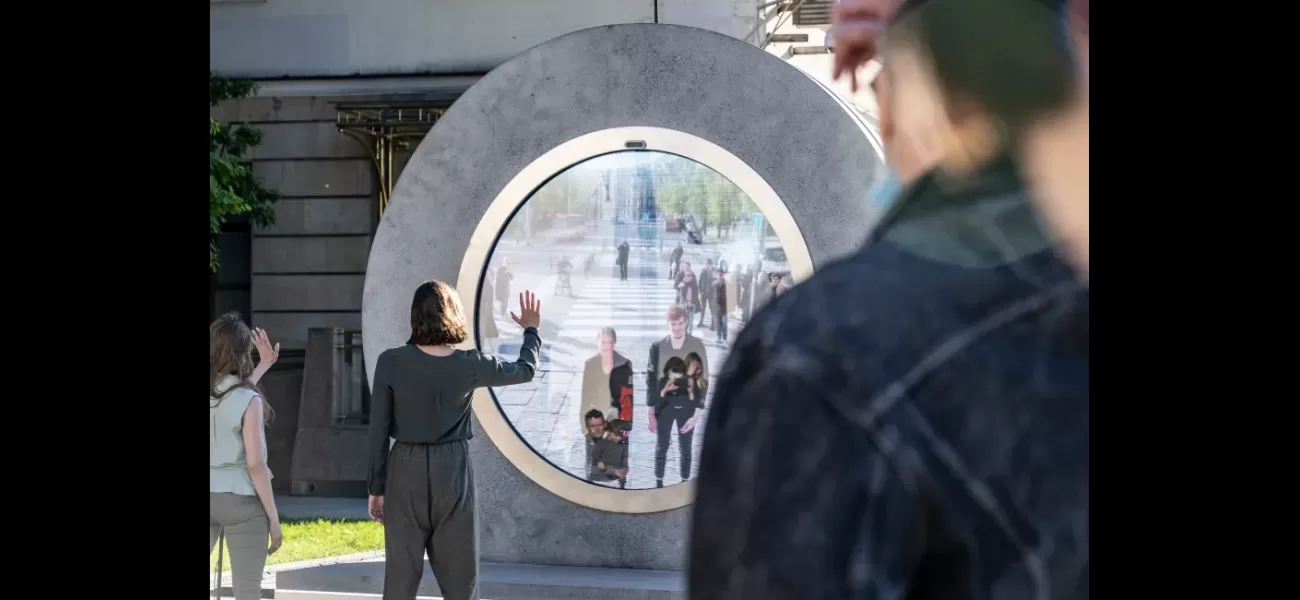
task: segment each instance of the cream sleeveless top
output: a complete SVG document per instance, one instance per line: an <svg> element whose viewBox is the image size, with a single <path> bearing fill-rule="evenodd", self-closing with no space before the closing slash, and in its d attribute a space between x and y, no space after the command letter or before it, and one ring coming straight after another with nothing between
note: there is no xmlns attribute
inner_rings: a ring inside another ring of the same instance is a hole
<svg viewBox="0 0 1300 600"><path fill-rule="evenodd" d="M244 414L250 403L259 394L246 387L242 387L229 392L220 401L210 396L210 492L257 495L247 470L247 459L242 435ZM217 385L218 393L228 389L239 381L235 376L225 375ZM263 435L261 451L263 460L268 456Z"/></svg>

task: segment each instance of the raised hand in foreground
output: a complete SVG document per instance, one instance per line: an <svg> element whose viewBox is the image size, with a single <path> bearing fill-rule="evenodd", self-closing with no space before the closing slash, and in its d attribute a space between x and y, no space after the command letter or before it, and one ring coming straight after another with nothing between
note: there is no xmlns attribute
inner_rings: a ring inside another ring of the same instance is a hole
<svg viewBox="0 0 1300 600"><path fill-rule="evenodd" d="M899 0L842 0L832 5L831 45L834 49L832 78L837 80L844 74L849 75L852 92L858 90L857 70L875 57L877 50L877 42L886 21L892 13Z"/></svg>

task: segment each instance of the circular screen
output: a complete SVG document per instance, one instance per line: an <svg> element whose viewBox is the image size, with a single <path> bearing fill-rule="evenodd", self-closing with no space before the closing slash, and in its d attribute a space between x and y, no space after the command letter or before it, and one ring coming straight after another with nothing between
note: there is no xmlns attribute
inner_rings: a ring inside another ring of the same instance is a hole
<svg viewBox="0 0 1300 600"><path fill-rule="evenodd" d="M678 484L694 476L717 371L726 359L729 344L756 309L791 285L790 268L781 242L763 214L739 187L706 165L672 154L645 149L604 154L567 168L534 191L513 214L491 248L480 286L477 331L479 347L505 361L517 358L523 334L509 313L518 310L518 293L530 289L542 302L542 349L538 375L529 384L491 389L503 415L531 449L557 468L590 484L625 489L650 489Z"/></svg>

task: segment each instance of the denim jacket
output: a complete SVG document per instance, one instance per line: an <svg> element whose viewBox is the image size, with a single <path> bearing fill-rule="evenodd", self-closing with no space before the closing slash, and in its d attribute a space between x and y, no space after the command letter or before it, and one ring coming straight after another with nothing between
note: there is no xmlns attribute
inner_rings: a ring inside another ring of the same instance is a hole
<svg viewBox="0 0 1300 600"><path fill-rule="evenodd" d="M1088 403L1088 291L1064 263L1031 209L1014 164L1002 158L962 181L931 173L907 187L859 252L829 264L765 308L739 336L719 378L704 437L690 549L689 586L692 600L971 599L1079 600L1088 598Z"/></svg>

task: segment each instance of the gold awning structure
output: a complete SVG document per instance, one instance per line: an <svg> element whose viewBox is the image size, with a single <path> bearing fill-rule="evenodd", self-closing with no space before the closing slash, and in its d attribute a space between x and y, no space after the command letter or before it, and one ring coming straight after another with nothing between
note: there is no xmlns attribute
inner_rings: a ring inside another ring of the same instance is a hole
<svg viewBox="0 0 1300 600"><path fill-rule="evenodd" d="M342 102L334 104L337 111L337 125L340 132L360 142L367 150L373 161L379 183L379 216L381 217L392 195L397 176L394 157L399 153L410 154L444 113L448 105L447 101L413 100L394 100L379 102Z"/></svg>

